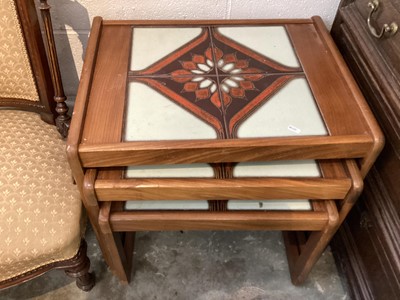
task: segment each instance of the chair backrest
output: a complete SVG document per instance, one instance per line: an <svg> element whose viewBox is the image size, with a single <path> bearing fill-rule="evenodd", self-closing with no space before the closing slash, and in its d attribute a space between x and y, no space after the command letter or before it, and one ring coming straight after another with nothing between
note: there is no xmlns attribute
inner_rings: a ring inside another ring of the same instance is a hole
<svg viewBox="0 0 400 300"><path fill-rule="evenodd" d="M51 72L52 63L51 59L48 61L45 48L47 45L47 53L54 45L54 40L49 43L45 44L42 38L40 26L35 7L34 0L0 0L0 107L15 108L37 112L41 114L43 120L52 124L57 116L56 108L57 104L54 99L55 93L54 76ZM47 36L47 30L50 28L45 28ZM47 5L46 1L40 1L45 3Z"/></svg>

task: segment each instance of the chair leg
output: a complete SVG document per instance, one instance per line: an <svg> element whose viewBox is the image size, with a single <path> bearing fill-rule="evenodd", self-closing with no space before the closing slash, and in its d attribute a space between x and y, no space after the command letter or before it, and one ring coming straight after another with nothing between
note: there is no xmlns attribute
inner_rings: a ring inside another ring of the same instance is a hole
<svg viewBox="0 0 400 300"><path fill-rule="evenodd" d="M299 232L284 232L284 238L288 259L289 266L292 282L295 285L300 285L305 281L312 268L322 254L337 230L339 226L339 217L334 202L330 201L328 208L329 219L327 225L322 231L312 232L308 238L309 239L304 239Z"/></svg>
<svg viewBox="0 0 400 300"><path fill-rule="evenodd" d="M68 267L64 268L66 275L71 277L76 278L76 283L77 287L84 291L90 291L94 287L95 283L95 278L94 274L89 272L90 266L90 261L87 255L87 244L83 239L81 246L75 259L74 260L74 267Z"/></svg>

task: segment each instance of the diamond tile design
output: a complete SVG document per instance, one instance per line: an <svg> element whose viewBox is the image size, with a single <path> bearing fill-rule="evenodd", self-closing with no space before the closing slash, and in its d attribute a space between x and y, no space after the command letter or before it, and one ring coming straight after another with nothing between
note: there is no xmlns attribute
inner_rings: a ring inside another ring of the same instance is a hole
<svg viewBox="0 0 400 300"><path fill-rule="evenodd" d="M237 132L241 125L280 90L296 78L306 79L283 26L249 27L250 37L246 36L246 27L228 28L208 27L134 28L131 63L130 82L139 82L149 87L164 97L166 101L171 101L214 129L217 138L224 139L238 138ZM206 137L193 135L193 129L178 135L175 139L201 139ZM139 94L129 93L128 103L142 97L141 105L150 105L151 101ZM144 130L137 128L133 129L127 113L126 140L138 140L129 136L131 130ZM320 123L317 127L325 128L317 110L313 119ZM326 134L326 131L317 131L313 135ZM259 46L251 39L261 40ZM268 43L268 33L271 33L271 43ZM151 123L157 123L157 118L153 118ZM157 39L161 44L155 47ZM175 138L169 134L167 139ZM167 55L168 49L174 49ZM149 43L145 42L148 34ZM173 47L175 39L177 47ZM248 47L242 43L249 43Z"/></svg>

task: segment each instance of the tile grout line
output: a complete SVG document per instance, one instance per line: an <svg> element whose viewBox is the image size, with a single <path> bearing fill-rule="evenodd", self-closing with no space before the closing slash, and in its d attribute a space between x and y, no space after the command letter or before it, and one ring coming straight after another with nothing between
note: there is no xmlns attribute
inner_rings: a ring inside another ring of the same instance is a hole
<svg viewBox="0 0 400 300"><path fill-rule="evenodd" d="M233 75L221 74L216 75L210 74L201 74L185 75L181 75L159 74L150 74L152 75L147 74L143 75L139 74L132 74L130 70L128 73L128 78L132 79L137 78L173 78L171 77L180 78L187 78L198 77L198 76L211 78L216 77L230 77ZM281 76L290 75L304 75L304 72L298 71L294 72L273 72L269 73L267 72L253 73L255 72L247 73L238 73L237 75L239 76L244 74L247 75L259 75L261 74L265 76L283 75Z"/></svg>
<svg viewBox="0 0 400 300"><path fill-rule="evenodd" d="M223 138L229 138L229 134L228 125L226 122L226 115L225 106L223 102L223 97L221 89L221 85L220 76L218 68L218 61L216 57L215 51L214 51L217 47L214 42L213 31L217 28L209 26L211 27L208 27L210 39L211 47L212 51L210 52L212 53L216 77L217 90L221 106L221 110L225 137Z"/></svg>

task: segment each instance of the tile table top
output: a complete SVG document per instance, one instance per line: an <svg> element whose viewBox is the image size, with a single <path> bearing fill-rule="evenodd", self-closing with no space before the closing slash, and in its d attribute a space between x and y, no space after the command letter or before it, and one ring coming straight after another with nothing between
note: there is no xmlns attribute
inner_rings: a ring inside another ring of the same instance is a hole
<svg viewBox="0 0 400 300"><path fill-rule="evenodd" d="M366 158L369 165L373 160L381 144L379 128L349 72L340 57L320 19L300 20L159 21L106 21L96 17L93 25L71 128L69 141L70 151L79 152L79 161L85 167L98 167L155 164L209 163L296 159Z"/></svg>
<svg viewBox="0 0 400 300"><path fill-rule="evenodd" d="M140 27L132 29L132 43L125 129L124 141L236 138L307 135L327 135L326 130L313 96L284 26L209 27Z"/></svg>

